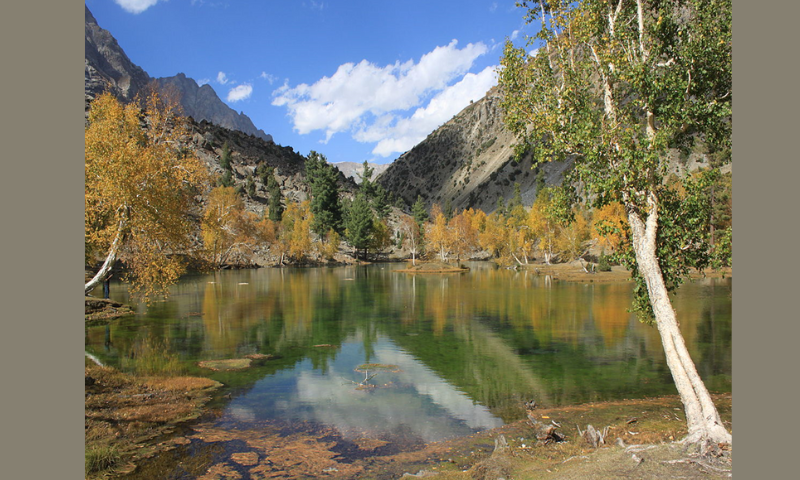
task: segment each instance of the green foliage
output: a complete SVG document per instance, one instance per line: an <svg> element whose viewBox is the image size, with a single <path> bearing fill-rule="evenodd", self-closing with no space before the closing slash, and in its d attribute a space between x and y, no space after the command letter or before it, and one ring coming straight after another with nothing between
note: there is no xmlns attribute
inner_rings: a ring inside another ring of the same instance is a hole
<svg viewBox="0 0 800 480"><path fill-rule="evenodd" d="M505 216L506 214L506 206L504 197L502 195L498 197L496 204L495 213L500 216Z"/></svg>
<svg viewBox="0 0 800 480"><path fill-rule="evenodd" d="M311 211L313 215L312 230L322 236L332 229L338 233L342 232L342 210L339 198L338 177L336 168L329 164L324 156L312 150L305 161L306 174L311 192Z"/></svg>
<svg viewBox="0 0 800 480"><path fill-rule="evenodd" d="M598 259L597 270L601 272L609 272L612 270L608 255L603 252L602 251Z"/></svg>
<svg viewBox="0 0 800 480"><path fill-rule="evenodd" d="M267 184L266 182L269 198L269 202L268 206L269 210L269 219L276 222L280 222L283 214L284 208L281 201L282 197L280 186L274 176L270 174L267 178Z"/></svg>
<svg viewBox="0 0 800 480"><path fill-rule="evenodd" d="M233 187L234 183L231 170L226 170L223 174L218 180L218 186L227 187Z"/></svg>
<svg viewBox="0 0 800 480"><path fill-rule="evenodd" d="M91 473L100 472L114 467L121 461L121 455L116 447L112 445L100 445L96 446L88 446L85 450L85 472L87 475Z"/></svg>
<svg viewBox="0 0 800 480"><path fill-rule="evenodd" d="M729 226L727 229L723 230L717 239L717 243L714 246L711 263L713 268L732 267L732 226Z"/></svg>
<svg viewBox="0 0 800 480"><path fill-rule="evenodd" d="M357 250L366 250L370 245L372 239L374 219L373 214L366 196L363 192L359 192L346 210L345 221L345 237L348 243Z"/></svg>
<svg viewBox="0 0 800 480"><path fill-rule="evenodd" d="M518 136L518 150L530 149L535 163L574 158L575 167L565 175L564 185L582 185L583 194L599 207L611 201L622 201L629 216L643 222L656 213L656 255L667 289L674 290L691 267L701 268L709 263L708 241L710 210L709 177L690 179L679 190L665 187L669 150L689 151L700 140L719 164L729 158L732 108L731 45L731 0L642 1L641 20L635 2L621 2L619 11L603 0L584 0L578 3L533 1L519 2L526 10L526 22L541 22L542 28L535 38L529 39L528 46L542 47L532 58L526 48L518 48L508 41L501 62L499 86L505 93L502 103L507 127ZM631 245L618 254L621 263L632 269L636 283L635 309L646 317L653 314Z"/></svg>
<svg viewBox="0 0 800 480"><path fill-rule="evenodd" d="M250 198L254 198L256 195L255 181L252 175L248 175L246 182L245 191L246 189L247 194Z"/></svg>
<svg viewBox="0 0 800 480"><path fill-rule="evenodd" d="M377 217L384 220L389 214L391 207L390 193L380 185L376 183L374 195L372 201L372 206L375 210Z"/></svg>
<svg viewBox="0 0 800 480"><path fill-rule="evenodd" d="M447 198L445 204L443 214L444 212L445 217L448 221L452 219L453 217L454 211L450 198Z"/></svg>
<svg viewBox="0 0 800 480"><path fill-rule="evenodd" d="M420 227L421 228L423 224L429 217L425 204L421 196L419 194L412 208L412 215Z"/></svg>
<svg viewBox="0 0 800 480"><path fill-rule="evenodd" d="M223 144L222 151L220 157L220 165L223 169L227 171L231 171L232 167L231 162L231 154L229 146L227 141ZM226 186L231 186L229 185L223 185Z"/></svg>

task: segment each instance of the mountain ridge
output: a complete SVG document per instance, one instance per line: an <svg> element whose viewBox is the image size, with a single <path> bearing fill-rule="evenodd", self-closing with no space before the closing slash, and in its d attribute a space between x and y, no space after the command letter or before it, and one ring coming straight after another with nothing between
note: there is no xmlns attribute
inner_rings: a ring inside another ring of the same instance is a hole
<svg viewBox="0 0 800 480"><path fill-rule="evenodd" d="M243 113L238 113L223 102L210 85L199 86L196 81L181 73L171 77L151 78L144 69L133 63L110 32L101 27L85 4L85 111L88 111L90 102L99 94L107 89L121 100L129 102L151 82L155 82L161 87L170 85L174 88L185 114L199 122L205 120L220 126L250 134L269 142L273 142L272 136L257 128L249 117Z"/></svg>

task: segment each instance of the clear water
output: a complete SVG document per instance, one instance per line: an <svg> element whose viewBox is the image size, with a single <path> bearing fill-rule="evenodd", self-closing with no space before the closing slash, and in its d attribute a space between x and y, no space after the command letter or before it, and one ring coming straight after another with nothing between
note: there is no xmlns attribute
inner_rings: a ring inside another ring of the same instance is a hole
<svg viewBox="0 0 800 480"><path fill-rule="evenodd" d="M632 287L628 282L607 284L557 282L541 276L494 268L488 263L473 263L468 274L414 276L393 271L404 265L386 264L353 267L227 271L187 277L174 287L168 301L138 307L137 314L104 326L86 328L86 350L104 362L131 371L141 368L143 352L177 360L186 373L212 377L228 386L230 396L215 421L220 428L245 429L258 425L318 425L337 431L342 438L373 438L415 444L445 439L494 427L523 417L522 401L534 399L544 407L676 393L663 354L657 331L629 314ZM683 333L702 377L712 392L731 391L731 279L706 279L684 285L673 300ZM272 354L279 357L242 371L214 372L196 366L200 360L239 358L252 353ZM125 302L129 301L123 284L112 284L111 298ZM369 363L395 366L366 372L358 366Z"/></svg>

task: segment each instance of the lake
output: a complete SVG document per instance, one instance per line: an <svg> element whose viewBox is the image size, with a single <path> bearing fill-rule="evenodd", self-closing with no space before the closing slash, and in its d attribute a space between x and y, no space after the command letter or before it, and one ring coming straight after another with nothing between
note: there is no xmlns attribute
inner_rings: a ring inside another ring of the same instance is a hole
<svg viewBox="0 0 800 480"><path fill-rule="evenodd" d="M424 443L462 436L524 418L522 402L533 399L544 407L675 394L656 328L642 323L630 312L632 289L631 283L566 283L530 273L495 268L491 263L474 262L469 273L416 275L394 272L405 264L381 264L328 268L273 268L219 272L184 277L165 301L137 306L137 314L86 330L86 351L105 363L127 371L142 369L147 356L173 360L185 373L208 376L225 384L231 396L218 407L212 425L226 430L268 428L287 433L295 429L326 429L345 439L380 439L385 452L413 448ZM731 391L731 278L694 280L681 287L673 301L687 345L709 390L720 393ZM215 372L198 367L198 361L241 358L258 353L276 357L244 370ZM112 283L111 299L129 301L124 284Z"/></svg>

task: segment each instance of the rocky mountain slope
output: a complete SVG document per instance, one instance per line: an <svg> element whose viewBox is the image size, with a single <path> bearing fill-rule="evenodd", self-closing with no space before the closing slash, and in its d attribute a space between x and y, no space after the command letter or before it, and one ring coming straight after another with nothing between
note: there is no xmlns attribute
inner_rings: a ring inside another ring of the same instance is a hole
<svg viewBox="0 0 800 480"><path fill-rule="evenodd" d="M353 162L338 162L332 164L335 166L347 177L352 178L357 183L361 183L361 174L363 174L363 163ZM369 167L373 169L372 179L374 180L377 176L386 170L390 166L387 164L382 164L368 163Z"/></svg>
<svg viewBox="0 0 800 480"><path fill-rule="evenodd" d="M234 186L245 188L249 178L253 179L255 186L255 194L251 197L244 192L243 196L247 210L262 214L267 206L269 198L266 185L262 183L255 171L260 164L275 168L273 174L279 185L285 203L291 201L303 201L309 198L309 190L305 172L305 157L295 151L289 146L280 146L240 131L220 127L207 121L191 122L191 133L184 146L192 151L198 158L206 164L212 174L220 176L225 172L220 165L223 146L227 143L230 152ZM340 171L339 180L340 189L346 194L355 191L356 185L351 178L346 178Z"/></svg>
<svg viewBox="0 0 800 480"><path fill-rule="evenodd" d="M502 196L507 202L514 196L515 183L519 183L524 205L529 206L533 203L538 188L545 184L556 184L561 181L563 172L570 166L568 162L555 162L532 169L531 159L527 157L518 162L513 159L514 136L503 125L499 90L495 87L483 98L471 104L413 148L394 161L385 172L378 176L377 181L409 205L414 203L419 194L428 206L437 203L442 207L448 202L457 210L465 208L478 208L491 213L496 207L498 198Z"/></svg>
<svg viewBox="0 0 800 480"><path fill-rule="evenodd" d="M533 168L529 155L517 162L513 157L514 136L504 126L499 88L494 87L481 99L468 106L431 134L423 141L397 159L377 178L377 182L411 206L420 195L429 208L434 202L443 207L449 202L456 211L466 208L478 208L490 213L496 209L498 198L503 196L505 203L514 196L515 184L519 184L524 206L528 207L533 204L538 190L546 185L556 185L562 182L564 173L571 167L571 161L551 162ZM668 171L680 177L689 171L709 166L708 159L704 152L698 150L687 156L672 152ZM720 169L724 173L733 171L729 163Z"/></svg>
<svg viewBox="0 0 800 480"><path fill-rule="evenodd" d="M273 140L271 136L254 126L250 118L242 113L238 113L222 102L210 85L199 86L195 81L180 73L176 76L153 79L141 68L130 60L111 33L100 27L88 8L85 6L85 105L87 110L90 102L96 95L108 88L120 99L129 101L149 83L154 80L161 86L172 85L178 95L185 114L199 121L205 120L220 126L250 134L269 142Z"/></svg>

